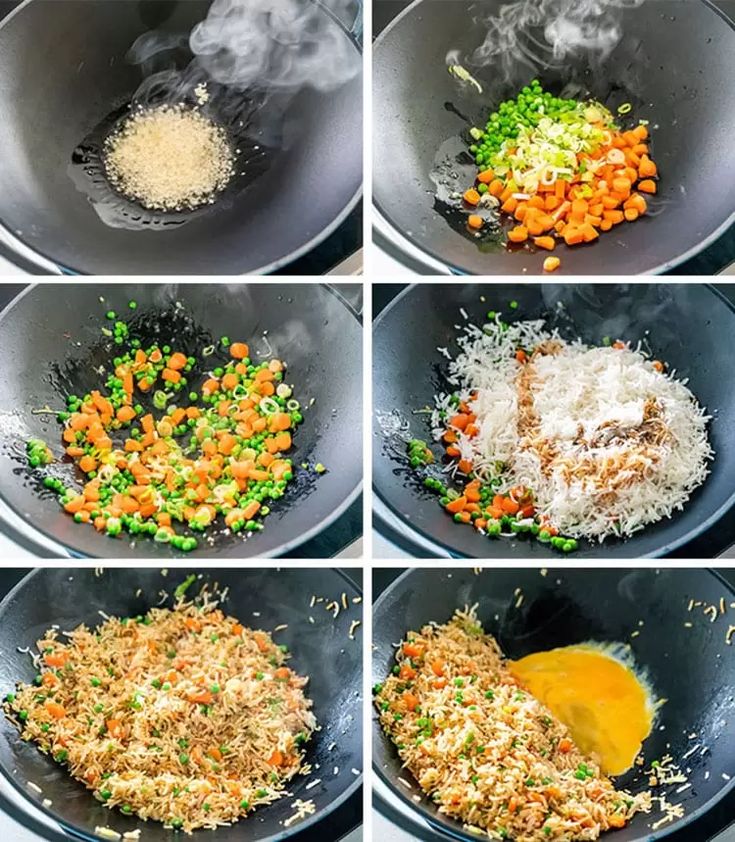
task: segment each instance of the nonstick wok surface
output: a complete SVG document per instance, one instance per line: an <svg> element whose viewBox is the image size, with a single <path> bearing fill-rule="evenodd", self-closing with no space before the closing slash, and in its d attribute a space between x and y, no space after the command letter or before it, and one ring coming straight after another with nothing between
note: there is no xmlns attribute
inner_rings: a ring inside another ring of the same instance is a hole
<svg viewBox="0 0 735 842"><path fill-rule="evenodd" d="M0 340L7 362L0 373L0 416L5 432L0 453L0 496L19 516L75 554L94 557L171 558L172 548L150 541L111 540L89 526L77 524L61 509L55 496L41 486L40 474L26 468L25 441L30 437L44 438L58 457L63 457L59 424L53 415L33 415L32 410L48 406L56 410L65 409L66 394L81 394L105 382L93 368L111 363L116 347L101 332L110 308L131 325L131 333L146 342L176 345L202 362L201 350L224 335L250 343L252 355L259 358L271 352L288 363L288 379L302 405L304 420L294 437L295 482L290 492L272 505L265 529L250 539L219 534L212 545L202 539L193 554L203 557L279 556L324 530L358 495L362 476L361 401L361 326L355 314L331 288L315 284L280 284L268 282L251 284L113 285L40 284L29 288L0 314ZM197 391L206 373L228 357L219 349L188 378ZM48 468L69 483L80 482L67 459ZM325 463L328 472L319 476L300 465ZM127 307L132 298L138 305L134 312Z"/></svg>
<svg viewBox="0 0 735 842"><path fill-rule="evenodd" d="M338 227L358 201L362 183L362 82L360 73L328 94L305 88L288 101L282 92L266 91L270 99L245 128L243 147L260 146L260 152L243 152L245 176L212 207L187 216L186 224L157 223L139 231L103 223L84 192L80 192L68 172L74 151L105 118L127 104L144 78L140 69L125 58L138 36L155 29L165 36L185 35L206 16L211 0L28 0L0 24L0 144L4 151L0 179L0 224L35 251L58 264L64 271L91 274L239 274L272 271L307 252ZM327 34L346 47L359 65L360 49L340 22L323 9ZM186 68L192 56L186 48L165 52L154 69ZM147 218L136 204L121 202L127 218ZM265 172L258 155L267 148Z"/></svg>
<svg viewBox="0 0 735 842"><path fill-rule="evenodd" d="M355 791L361 781L350 769L362 769L362 701L360 636L355 642L348 639L349 624L360 615L354 608L334 619L331 613L308 608L312 594L338 599L344 591L350 600L361 593L352 581L333 569L208 570L187 592L192 597L206 582L230 589L223 609L247 626L271 631L283 622L289 625L275 637L290 648L293 668L311 677L306 691L314 703L314 713L322 728L308 744L306 762L329 769L329 774L296 777L289 787L295 798L313 799L318 809L314 816L284 828L282 823L294 812L288 797L256 811L245 823L196 833L193 838L230 842L244 838L262 840L282 839L318 823ZM2 648L0 683L3 695L13 691L16 681L32 682L36 671L28 655L17 651L17 647L35 647L35 642L54 622L68 630L83 622L92 627L102 622L98 610L114 616L135 616L158 604L162 588L170 594L186 576L188 571L169 571L167 575L153 568L108 569L98 576L93 569L37 569L21 581L0 605L0 641ZM122 833L141 827L143 837L154 842L170 840L174 835L155 822L145 823L104 808L85 787L71 778L66 770L20 739L16 727L3 715L0 720L0 771L27 798L59 822L64 829L84 839L97 839L94 828L106 825ZM35 795L25 784L31 780L43 789L43 795ZM323 778L318 786L305 790L310 779ZM45 797L53 802L49 808L41 804ZM341 770L336 776L331 773L336 765Z"/></svg>
<svg viewBox="0 0 735 842"><path fill-rule="evenodd" d="M732 171L734 155L729 133L735 119L735 90L731 83L732 56L735 51L735 26L707 0L651 0L622 10L623 37L618 46L600 65L591 54L581 52L565 61L562 67L531 67L519 61L511 78L504 79L497 66L476 67L470 56L485 38L482 21L505 4L500 0L418 0L397 17L376 40L374 64L374 194L376 206L389 223L419 248L456 272L472 274L540 274L543 255L494 247L486 253L455 227L462 225L434 207L436 188L429 174L448 159L463 189L472 184L477 170L460 135L472 125L483 127L491 111L535 77L557 94L569 83L614 107L629 101L634 106L628 120L648 119L652 128L652 153L661 174L659 192L647 216L631 225L619 226L589 246L557 249L563 274L633 274L670 270L708 245L735 220L731 180L722 174ZM447 72L445 58L450 49L457 49L467 68L483 86L483 95L470 85L461 85Z"/></svg>
<svg viewBox="0 0 735 842"><path fill-rule="evenodd" d="M689 767L691 788L680 794L669 793L669 801L685 805L685 816L654 831L649 827L661 814L637 814L629 825L609 837L624 842L651 842L679 830L708 810L735 787L735 736L727 724L733 715L735 671L725 639L727 623L726 617L713 624L705 615L687 611L690 598L716 605L722 596L729 604L735 594L722 578L707 570L579 569L548 570L545 575L538 569L487 569L477 575L470 569L412 569L399 577L375 603L373 617L373 683L381 683L395 662L395 644L408 633L431 621L447 622L457 608L478 603L477 615L486 632L495 636L507 657L516 659L530 653L592 640L599 642L629 642L637 665L646 672L657 697L666 699L652 733L643 744L644 768L667 753L677 762L696 744L709 747L707 754L694 753L679 765ZM464 840L475 839L459 823L442 815L425 796L418 804L410 798L418 789L408 792L397 779L408 776L390 740L384 735L374 712L373 759L375 771L395 794L441 835ZM646 787L648 776L639 769L616 778L617 785L637 792ZM517 588L521 588L524 598L519 608Z"/></svg>
<svg viewBox="0 0 735 842"><path fill-rule="evenodd" d="M732 305L712 287L699 284L602 284L598 285L472 284L415 284L394 300L375 321L373 343L373 393L374 417L373 479L375 491L406 526L456 556L472 558L545 559L558 556L550 546L531 539L489 539L454 521L439 507L436 495L425 489L405 459L405 445L382 433L379 416L392 413L410 425L410 436L431 440L427 416L414 411L433 404L433 395L444 388L442 373L447 362L435 349L446 346L454 357L457 351L455 340L463 320L459 308L464 308L471 322L482 325L488 310L502 311L509 321L549 316L561 302L570 319L553 322L565 337L600 344L604 336L629 341L646 340L655 358L664 360L679 378L689 378L689 388L712 417L708 433L715 455L706 483L696 490L681 512L650 526L626 540L606 540L603 544L581 541L573 559L657 557L682 546L724 517L735 500L735 378L723 349L735 326L735 311ZM514 311L507 306L512 299L519 303ZM435 455L441 460L441 448L435 448Z"/></svg>

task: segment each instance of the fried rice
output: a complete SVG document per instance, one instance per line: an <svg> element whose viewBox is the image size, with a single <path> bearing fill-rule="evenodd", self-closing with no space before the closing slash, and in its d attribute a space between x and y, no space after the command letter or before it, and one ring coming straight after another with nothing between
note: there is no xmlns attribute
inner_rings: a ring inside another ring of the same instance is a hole
<svg viewBox="0 0 735 842"><path fill-rule="evenodd" d="M267 632L248 629L206 597L200 602L179 601L173 609L155 608L139 618L110 618L93 631L82 625L68 634L51 628L38 643L40 672L33 685L21 684L5 701L5 713L18 724L23 738L63 765L107 806L189 832L197 828L214 828L250 815L255 808L283 797L287 783L304 765L303 747L317 726L304 690L308 680L286 666L287 648L276 645Z"/></svg>
<svg viewBox="0 0 735 842"><path fill-rule="evenodd" d="M598 763L576 747L567 728L542 704L521 688L511 673L496 640L484 632L473 611L458 611L445 626L433 623L408 634L397 650L397 663L384 683L374 688L381 726L394 742L404 766L444 814L462 822L470 829L485 832L490 839L541 840L595 840L607 829L624 827L635 813L651 810L650 793L635 795L617 789L611 780L602 774Z"/></svg>

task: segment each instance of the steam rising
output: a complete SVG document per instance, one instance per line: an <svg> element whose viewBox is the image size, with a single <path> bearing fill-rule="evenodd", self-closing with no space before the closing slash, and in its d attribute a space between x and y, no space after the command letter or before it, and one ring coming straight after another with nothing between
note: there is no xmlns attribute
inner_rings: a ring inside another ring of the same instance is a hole
<svg viewBox="0 0 735 842"><path fill-rule="evenodd" d="M640 6L645 0L517 0L501 7L497 14L482 21L487 30L484 42L475 51L472 57L473 63L480 65L492 64L507 78L512 78L520 63L533 68L560 66L569 56L582 52L590 53L599 60L604 60L622 39L622 14L624 9ZM450 54L447 58L448 64L457 57Z"/></svg>
<svg viewBox="0 0 735 842"><path fill-rule="evenodd" d="M252 88L294 91L306 85L324 91L333 90L356 75L360 68L360 56L330 18L316 3L297 0L214 0L206 19L191 32L190 47L203 70L215 81L242 91ZM331 0L326 6L339 17L348 12L351 5L350 0Z"/></svg>
<svg viewBox="0 0 735 842"><path fill-rule="evenodd" d="M357 75L361 68L361 56L334 20L346 21L354 16L354 0L217 0L213 0L206 18L195 26L189 35L150 31L140 36L129 50L128 59L141 66L146 78L136 93L135 100L139 102L159 101L178 102L187 97L196 85L205 83L226 88L225 94L246 92L254 99L270 94L293 94L306 86L326 93L336 89ZM186 69L180 70L172 67L165 53L188 45L194 57Z"/></svg>

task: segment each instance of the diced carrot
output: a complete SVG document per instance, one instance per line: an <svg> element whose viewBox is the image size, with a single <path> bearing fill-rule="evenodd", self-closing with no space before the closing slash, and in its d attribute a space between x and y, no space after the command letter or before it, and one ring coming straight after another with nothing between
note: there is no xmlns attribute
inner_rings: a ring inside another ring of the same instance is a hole
<svg viewBox="0 0 735 842"><path fill-rule="evenodd" d="M520 225L511 229L508 233L508 240L513 243L520 243L524 242L528 239L529 231L525 226Z"/></svg>
<svg viewBox="0 0 735 842"><path fill-rule="evenodd" d="M230 347L230 355L235 359L242 360L249 356L249 348L247 344L239 342L234 342Z"/></svg>
<svg viewBox="0 0 735 842"><path fill-rule="evenodd" d="M488 192L494 197L499 198L502 194L504 190L504 185L502 181L498 179L494 179L489 186Z"/></svg>
<svg viewBox="0 0 735 842"><path fill-rule="evenodd" d="M480 183L489 184L493 181L494 177L494 173L492 169L486 169L478 174L477 179Z"/></svg>
<svg viewBox="0 0 735 842"><path fill-rule="evenodd" d="M603 217L604 220L609 220L612 225L618 224L624 220L624 213L619 210L609 210L604 212Z"/></svg>
<svg viewBox="0 0 735 842"><path fill-rule="evenodd" d="M548 250L552 250L555 248L556 242L553 237L549 236L540 236L534 238L533 242L537 247Z"/></svg>
<svg viewBox="0 0 735 842"><path fill-rule="evenodd" d="M463 193L463 198L466 203L472 206L476 206L479 202L481 197L478 191L474 188L470 188Z"/></svg>
<svg viewBox="0 0 735 842"><path fill-rule="evenodd" d="M177 383L181 380L182 376L180 372L176 370L169 368L164 368L161 375L164 381L173 383Z"/></svg>
<svg viewBox="0 0 735 842"><path fill-rule="evenodd" d="M117 420L124 423L130 421L136 417L136 412L134 408L126 405L121 407L117 410L116 415Z"/></svg>
<svg viewBox="0 0 735 842"><path fill-rule="evenodd" d="M553 256L545 258L543 265L544 271L548 272L552 272L556 270L561 264L560 258Z"/></svg>
<svg viewBox="0 0 735 842"><path fill-rule="evenodd" d="M472 464L469 460L465 459L461 459L458 463L458 467L461 472L465 474L469 474L472 470Z"/></svg>
<svg viewBox="0 0 735 842"><path fill-rule="evenodd" d="M561 738L558 744L558 750L562 753L569 753L573 746L572 742L567 738Z"/></svg>
<svg viewBox="0 0 735 842"><path fill-rule="evenodd" d="M411 712L415 711L418 706L419 706L420 702L419 698L415 695L407 691L402 694L402 700L407 710Z"/></svg>
<svg viewBox="0 0 735 842"><path fill-rule="evenodd" d="M411 667L410 664L405 663L400 666L399 672L399 677L401 680L405 680L409 681L414 679L417 674L416 670Z"/></svg>
<svg viewBox="0 0 735 842"><path fill-rule="evenodd" d="M66 710L63 705L60 704L49 699L44 702L44 708L52 718L58 720L64 718L66 715Z"/></svg>
<svg viewBox="0 0 735 842"><path fill-rule="evenodd" d="M444 663L439 659L435 659L431 664L431 668L434 675L439 676L444 676Z"/></svg>
<svg viewBox="0 0 735 842"><path fill-rule="evenodd" d="M568 224L564 229L562 235L567 245L572 246L584 242L584 235L579 227ZM547 260L553 260L556 258L547 258Z"/></svg>
<svg viewBox="0 0 735 842"><path fill-rule="evenodd" d="M92 455L86 455L80 459L78 463L81 470L86 473L93 471L97 468L97 461Z"/></svg>
<svg viewBox="0 0 735 842"><path fill-rule="evenodd" d="M505 200L501 206L502 211L509 214L513 214L517 208L518 204L518 200L511 196Z"/></svg>
<svg viewBox="0 0 735 842"><path fill-rule="evenodd" d="M187 699L190 703L195 704L211 705L214 700L213 694L207 690L196 692L187 695Z"/></svg>
<svg viewBox="0 0 735 842"><path fill-rule="evenodd" d="M407 657L412 658L418 658L423 656L424 652L424 648L422 645L408 642L403 644L402 649L403 654Z"/></svg>
<svg viewBox="0 0 735 842"><path fill-rule="evenodd" d="M464 492L466 497L469 502L476 503L480 501L480 496L479 483L472 483L465 486Z"/></svg>
<svg viewBox="0 0 735 842"><path fill-rule="evenodd" d="M45 664L51 667L58 668L64 667L68 661L69 656L66 650L62 650L58 652L53 652L45 654L43 659Z"/></svg>
<svg viewBox="0 0 735 842"><path fill-rule="evenodd" d="M649 178L657 175L657 166L647 155L641 156L641 161L638 172L642 178Z"/></svg>
<svg viewBox="0 0 735 842"><path fill-rule="evenodd" d="M476 230L482 228L484 221L482 217L476 214L470 214L467 219L467 223L469 227Z"/></svg>
<svg viewBox="0 0 735 842"><path fill-rule="evenodd" d="M462 496L450 501L445 507L447 511L453 514L457 513L462 512L467 502L466 496Z"/></svg>
<svg viewBox="0 0 735 842"><path fill-rule="evenodd" d="M509 515L513 515L517 514L520 508L519 504L513 500L509 497L504 497L502 503L501 507L504 512Z"/></svg>
<svg viewBox="0 0 735 842"><path fill-rule="evenodd" d="M637 186L638 190L644 193L651 194L655 194L657 191L657 187L656 182L650 179L644 179L639 182Z"/></svg>
<svg viewBox="0 0 735 842"><path fill-rule="evenodd" d="M64 505L64 510L69 513L74 514L79 511L83 508L86 501L83 495L78 495Z"/></svg>
<svg viewBox="0 0 735 842"><path fill-rule="evenodd" d="M627 208L624 212L625 219L629 222L636 221L640 215L638 211L634 208Z"/></svg>

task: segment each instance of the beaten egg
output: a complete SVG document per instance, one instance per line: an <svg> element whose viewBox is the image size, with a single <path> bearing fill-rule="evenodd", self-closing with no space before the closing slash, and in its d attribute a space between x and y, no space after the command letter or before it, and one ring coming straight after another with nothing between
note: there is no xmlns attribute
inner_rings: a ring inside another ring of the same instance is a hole
<svg viewBox="0 0 735 842"><path fill-rule="evenodd" d="M534 697L546 705L558 720L567 726L574 741L581 751L597 759L604 774L615 775L623 773L632 766L643 742L651 732L654 718L654 706L649 689L637 676L632 667L610 654L610 647L598 647L592 644L584 644L535 653L509 663L512 674Z"/></svg>

